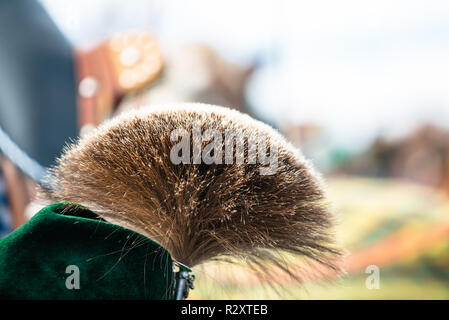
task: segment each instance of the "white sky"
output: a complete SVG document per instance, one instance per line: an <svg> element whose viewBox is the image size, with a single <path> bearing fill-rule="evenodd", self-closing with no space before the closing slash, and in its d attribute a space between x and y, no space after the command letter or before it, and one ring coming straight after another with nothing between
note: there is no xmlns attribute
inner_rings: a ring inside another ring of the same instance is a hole
<svg viewBox="0 0 449 320"><path fill-rule="evenodd" d="M178 1L110 0L43 0L52 15L71 40L79 46L88 46L116 31L136 27L150 27L166 51L189 41L205 41L220 50L224 56L234 60L247 62L262 57L266 64L254 77L248 93L251 100L263 114L273 120L296 122L315 122L324 125L329 131L333 143L351 148L364 146L378 133L392 136L400 135L423 121L430 121L449 126L449 1L445 0L349 0L269 1L231 0L223 1L201 0Z"/></svg>

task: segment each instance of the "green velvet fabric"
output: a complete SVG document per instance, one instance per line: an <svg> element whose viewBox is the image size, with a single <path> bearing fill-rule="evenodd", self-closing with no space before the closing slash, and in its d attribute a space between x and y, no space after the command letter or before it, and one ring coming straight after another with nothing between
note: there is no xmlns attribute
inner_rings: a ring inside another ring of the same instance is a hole
<svg viewBox="0 0 449 320"><path fill-rule="evenodd" d="M172 286L173 277L171 256L165 249L153 241L136 232L107 222L101 219L93 212L81 207L66 203L58 203L46 207L37 213L32 219L5 238L0 239L0 299L174 299ZM79 289L77 289L75 277L77 272L69 265L79 269Z"/></svg>

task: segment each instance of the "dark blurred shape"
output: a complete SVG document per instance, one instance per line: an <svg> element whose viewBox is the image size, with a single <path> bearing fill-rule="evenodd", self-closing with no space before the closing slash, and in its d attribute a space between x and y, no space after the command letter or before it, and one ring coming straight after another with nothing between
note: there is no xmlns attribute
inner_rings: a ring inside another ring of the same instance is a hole
<svg viewBox="0 0 449 320"><path fill-rule="evenodd" d="M209 86L197 91L193 94L194 100L206 103L227 106L243 112L249 113L245 95L246 84L249 78L252 74L254 70L254 66L240 66L227 61L217 52L209 46L205 45L197 45L191 47L192 53L196 53L203 62L209 73Z"/></svg>
<svg viewBox="0 0 449 320"><path fill-rule="evenodd" d="M0 0L0 125L16 144L32 158L45 167L52 165L55 159L60 153L65 142L69 139L77 137L76 94L72 47L39 3L33 0Z"/></svg>
<svg viewBox="0 0 449 320"><path fill-rule="evenodd" d="M444 129L428 124L422 126L407 136L397 140L389 141L384 138L379 137L366 152L350 159L340 166L336 171L352 174L365 175L379 177L391 177L400 178L426 185L439 188L448 186L448 174L449 130Z"/></svg>
<svg viewBox="0 0 449 320"><path fill-rule="evenodd" d="M177 49L174 54L167 58L167 67L162 79L148 90L140 92L125 99L120 107L121 110L129 109L151 104L166 104L178 102L197 102L220 105L235 109L245 113L253 114L247 102L245 95L246 85L256 66L252 65L237 65L225 59L213 48L204 44L192 44Z"/></svg>

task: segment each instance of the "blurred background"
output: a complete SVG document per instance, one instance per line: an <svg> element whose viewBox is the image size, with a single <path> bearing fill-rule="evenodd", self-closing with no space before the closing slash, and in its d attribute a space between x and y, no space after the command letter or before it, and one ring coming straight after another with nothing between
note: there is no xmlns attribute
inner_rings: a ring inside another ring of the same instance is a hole
<svg viewBox="0 0 449 320"><path fill-rule="evenodd" d="M340 218L339 235L342 243L349 251L346 276L341 279L316 279L295 287L286 280L284 286L289 291L280 295L273 290L247 280L246 270L230 267L206 266L197 272L197 287L190 297L194 299L260 298L345 299L449 299L449 2L441 0L358 1L354 0L278 1L271 0L245 1L80 0L76 1L42 0L40 2L70 45L80 52L94 52L102 42L118 48L122 66L135 65L146 53L136 53L135 37L122 38L126 32L148 32L159 50L155 54L162 68L152 67L152 77L139 82L138 73L120 74L118 81L123 90L110 103L110 117L124 110L150 104L161 104L185 101L212 103L235 108L267 123L279 130L313 162L329 182L329 193ZM379 267L379 288L372 288L367 283L367 268L370 264ZM92 87L86 84L87 98ZM11 224L4 213L5 226ZM90 128L81 122L80 130Z"/></svg>

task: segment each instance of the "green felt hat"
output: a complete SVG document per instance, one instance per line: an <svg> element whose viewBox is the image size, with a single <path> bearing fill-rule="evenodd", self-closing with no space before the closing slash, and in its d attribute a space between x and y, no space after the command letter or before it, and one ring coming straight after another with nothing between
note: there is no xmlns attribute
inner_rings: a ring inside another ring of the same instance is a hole
<svg viewBox="0 0 449 320"><path fill-rule="evenodd" d="M174 281L177 276L173 272L174 262L167 250L148 238L134 231L106 222L93 212L85 208L67 203L57 203L46 207L37 213L32 219L5 238L0 239L0 299L21 299L175 299Z"/></svg>

